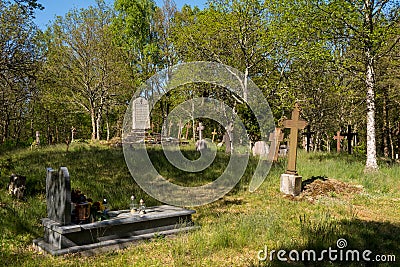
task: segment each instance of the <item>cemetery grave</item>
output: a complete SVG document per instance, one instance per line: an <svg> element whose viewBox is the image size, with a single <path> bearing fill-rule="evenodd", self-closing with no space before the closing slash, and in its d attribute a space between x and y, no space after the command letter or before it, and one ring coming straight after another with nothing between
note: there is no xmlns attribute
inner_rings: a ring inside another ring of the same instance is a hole
<svg viewBox="0 0 400 267"><path fill-rule="evenodd" d="M86 255L92 255L109 250L121 249L133 242L158 236L175 234L196 229L190 216L196 211L165 205L150 207L145 207L144 201L141 199L137 209L132 209L113 211L107 209L107 200L103 199L102 208L100 202L97 206L91 204L84 195L77 191L71 196L70 176L67 168L63 167L57 172L50 168L47 169L46 186L47 208L47 218L42 219L44 230L44 238L32 241L36 249L50 253L53 257L69 253L78 253Z"/></svg>

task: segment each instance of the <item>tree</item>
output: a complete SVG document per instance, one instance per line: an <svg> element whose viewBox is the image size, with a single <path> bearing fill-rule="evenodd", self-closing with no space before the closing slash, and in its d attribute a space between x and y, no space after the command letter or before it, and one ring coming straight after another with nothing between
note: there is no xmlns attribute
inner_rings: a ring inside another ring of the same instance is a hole
<svg viewBox="0 0 400 267"><path fill-rule="evenodd" d="M37 28L33 25L30 15L23 11L16 5L7 6L2 2L0 2L0 100L0 123L1 127L0 132L1 137L0 142L4 142L12 140L19 142L21 137L33 134L25 132L25 124L32 115L32 105L37 95L37 90L35 82L36 78L36 73L40 65L41 59L41 51Z"/></svg>
<svg viewBox="0 0 400 267"><path fill-rule="evenodd" d="M47 71L57 77L54 84L61 89L62 97L75 107L87 113L90 117L92 133L91 140L100 140L101 136L102 122L105 117L107 126L109 110L117 103L113 102L123 89L123 78L125 67L121 59L118 48L114 46L110 29L113 12L101 1L97 1L97 7L89 7L88 9L72 10L63 18L59 16L48 32L49 37L47 61Z"/></svg>

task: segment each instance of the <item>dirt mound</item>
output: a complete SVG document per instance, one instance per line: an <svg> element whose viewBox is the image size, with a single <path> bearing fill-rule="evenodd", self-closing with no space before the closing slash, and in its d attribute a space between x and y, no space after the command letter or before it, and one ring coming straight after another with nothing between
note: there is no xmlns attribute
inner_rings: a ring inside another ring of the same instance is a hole
<svg viewBox="0 0 400 267"><path fill-rule="evenodd" d="M322 197L334 198L338 197L345 198L351 198L355 195L363 192L363 187L359 185L354 185L333 179L322 178L313 179L307 180L303 182L303 187L302 191L299 196L294 197L290 196L288 197L294 200L306 200L312 202Z"/></svg>

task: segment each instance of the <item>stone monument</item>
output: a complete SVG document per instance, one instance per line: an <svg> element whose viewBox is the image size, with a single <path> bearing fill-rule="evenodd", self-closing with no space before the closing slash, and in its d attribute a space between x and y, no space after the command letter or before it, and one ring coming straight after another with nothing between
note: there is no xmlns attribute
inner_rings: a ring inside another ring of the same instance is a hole
<svg viewBox="0 0 400 267"><path fill-rule="evenodd" d="M306 128L307 122L300 119L300 109L298 103L296 103L294 108L292 114L291 120L286 120L283 122L284 128L290 128L289 145L289 151L287 169L285 173L281 175L280 182L280 191L286 194L289 194L295 196L301 193L301 189L302 177L297 174L296 167L297 148L298 136L298 130Z"/></svg>

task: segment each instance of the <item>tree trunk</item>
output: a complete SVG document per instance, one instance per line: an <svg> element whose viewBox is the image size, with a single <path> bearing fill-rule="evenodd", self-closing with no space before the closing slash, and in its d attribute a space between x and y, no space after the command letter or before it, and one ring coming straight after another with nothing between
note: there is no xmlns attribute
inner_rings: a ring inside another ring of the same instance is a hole
<svg viewBox="0 0 400 267"><path fill-rule="evenodd" d="M92 130L92 134L91 139L93 142L96 138L96 122L95 111L93 107L91 110L91 116Z"/></svg>
<svg viewBox="0 0 400 267"><path fill-rule="evenodd" d="M387 107L388 103L388 95L387 88L384 88L383 101L383 130L382 128L383 134L383 147L384 157L388 158L389 156L389 136L388 117L388 111Z"/></svg>
<svg viewBox="0 0 400 267"><path fill-rule="evenodd" d="M374 90L375 84L374 60L370 53L370 49L367 49L366 54L367 63L366 70L366 81L365 79L367 90L367 96L366 100L367 108L367 158L366 162L365 171L374 171L378 169L377 161L376 156L376 144L375 121L375 94Z"/></svg>

